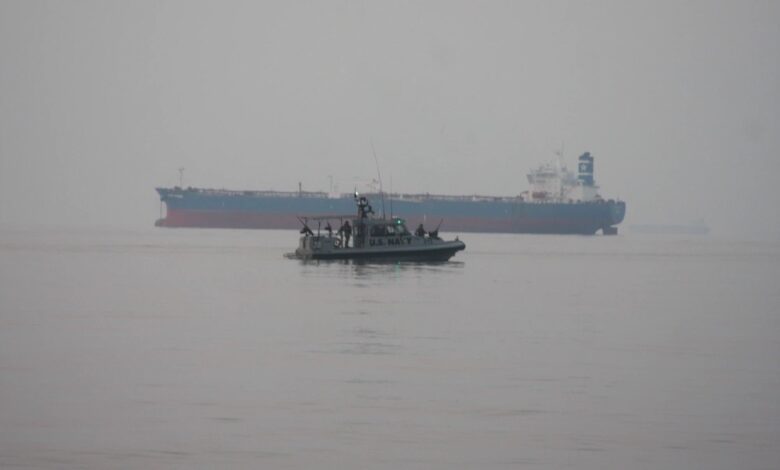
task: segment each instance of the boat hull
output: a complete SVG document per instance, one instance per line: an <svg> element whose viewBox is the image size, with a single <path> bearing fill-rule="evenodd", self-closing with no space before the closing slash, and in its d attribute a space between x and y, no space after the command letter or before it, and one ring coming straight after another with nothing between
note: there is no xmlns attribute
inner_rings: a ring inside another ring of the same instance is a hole
<svg viewBox="0 0 780 470"><path fill-rule="evenodd" d="M460 241L452 241L424 247L414 248L383 249L359 248L347 248L329 252L316 252L297 250L289 255L289 257L307 260L349 260L382 261L423 261L428 262L447 261L454 256L457 252L465 249L465 244Z"/></svg>

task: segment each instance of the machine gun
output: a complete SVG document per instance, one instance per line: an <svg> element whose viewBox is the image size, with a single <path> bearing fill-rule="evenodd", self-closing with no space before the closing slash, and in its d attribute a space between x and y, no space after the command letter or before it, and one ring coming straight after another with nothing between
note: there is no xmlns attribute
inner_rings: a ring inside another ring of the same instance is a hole
<svg viewBox="0 0 780 470"><path fill-rule="evenodd" d="M300 223L301 222L303 226L300 231L301 234L312 236L314 235L313 232L308 226L305 220L301 219L301 218L296 216Z"/></svg>
<svg viewBox="0 0 780 470"><path fill-rule="evenodd" d="M439 223L433 231L429 231L428 234L429 238L434 239L441 239L438 235L439 229L443 222L442 218Z"/></svg>

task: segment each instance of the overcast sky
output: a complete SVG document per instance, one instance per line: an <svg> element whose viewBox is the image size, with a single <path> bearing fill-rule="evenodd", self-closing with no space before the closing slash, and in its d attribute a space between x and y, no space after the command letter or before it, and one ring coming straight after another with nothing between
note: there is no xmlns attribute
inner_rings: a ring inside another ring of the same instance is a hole
<svg viewBox="0 0 780 470"><path fill-rule="evenodd" d="M780 2L774 1L394 1L51 1L0 1L0 224L70 224L152 226L160 207L153 187L178 183L177 167L185 167L185 185L247 189L312 189L329 189L329 174L347 192L360 179L370 180L376 173L370 142L374 141L386 186L392 177L394 191L512 195L527 189L526 171L552 159L563 141L569 166L586 149L596 157L596 178L603 196L627 200L626 224L707 221L715 233L780 238Z"/></svg>

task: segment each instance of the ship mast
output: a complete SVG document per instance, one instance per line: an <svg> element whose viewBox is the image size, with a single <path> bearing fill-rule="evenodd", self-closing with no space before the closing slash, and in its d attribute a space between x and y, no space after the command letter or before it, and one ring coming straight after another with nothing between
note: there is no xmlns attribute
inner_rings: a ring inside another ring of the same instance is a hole
<svg viewBox="0 0 780 470"><path fill-rule="evenodd" d="M564 141L562 141L560 150L554 152L558 156L557 163L558 168L559 172L562 169L563 165L564 151L565 147L564 145Z"/></svg>
<svg viewBox="0 0 780 470"><path fill-rule="evenodd" d="M558 199L563 201L564 195L564 177L563 172L564 164L563 162L565 145L564 147L564 141L562 141L560 150L554 152L557 156L557 173L559 189Z"/></svg>

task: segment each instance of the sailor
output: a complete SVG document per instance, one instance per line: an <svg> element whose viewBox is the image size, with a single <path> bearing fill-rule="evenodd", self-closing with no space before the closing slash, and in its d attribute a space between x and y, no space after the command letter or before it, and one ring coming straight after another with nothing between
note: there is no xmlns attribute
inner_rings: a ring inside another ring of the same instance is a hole
<svg viewBox="0 0 780 470"><path fill-rule="evenodd" d="M328 233L328 237L332 237L332 228L329 222L329 220L326 225L325 229Z"/></svg>
<svg viewBox="0 0 780 470"><path fill-rule="evenodd" d="M349 247L349 241L351 237L352 233L352 229L350 224L348 220L344 222L344 223L339 230L339 232L343 233L343 234L345 238L345 242L344 247L347 248Z"/></svg>
<svg viewBox="0 0 780 470"><path fill-rule="evenodd" d="M426 232L422 223L420 223L415 232L415 235L420 237L424 237L426 234Z"/></svg>
<svg viewBox="0 0 780 470"><path fill-rule="evenodd" d="M360 196L358 200L358 214L360 219L364 219L368 218L368 215L374 213L372 206L368 202L367 198L364 196ZM358 197L356 192L356 198Z"/></svg>

